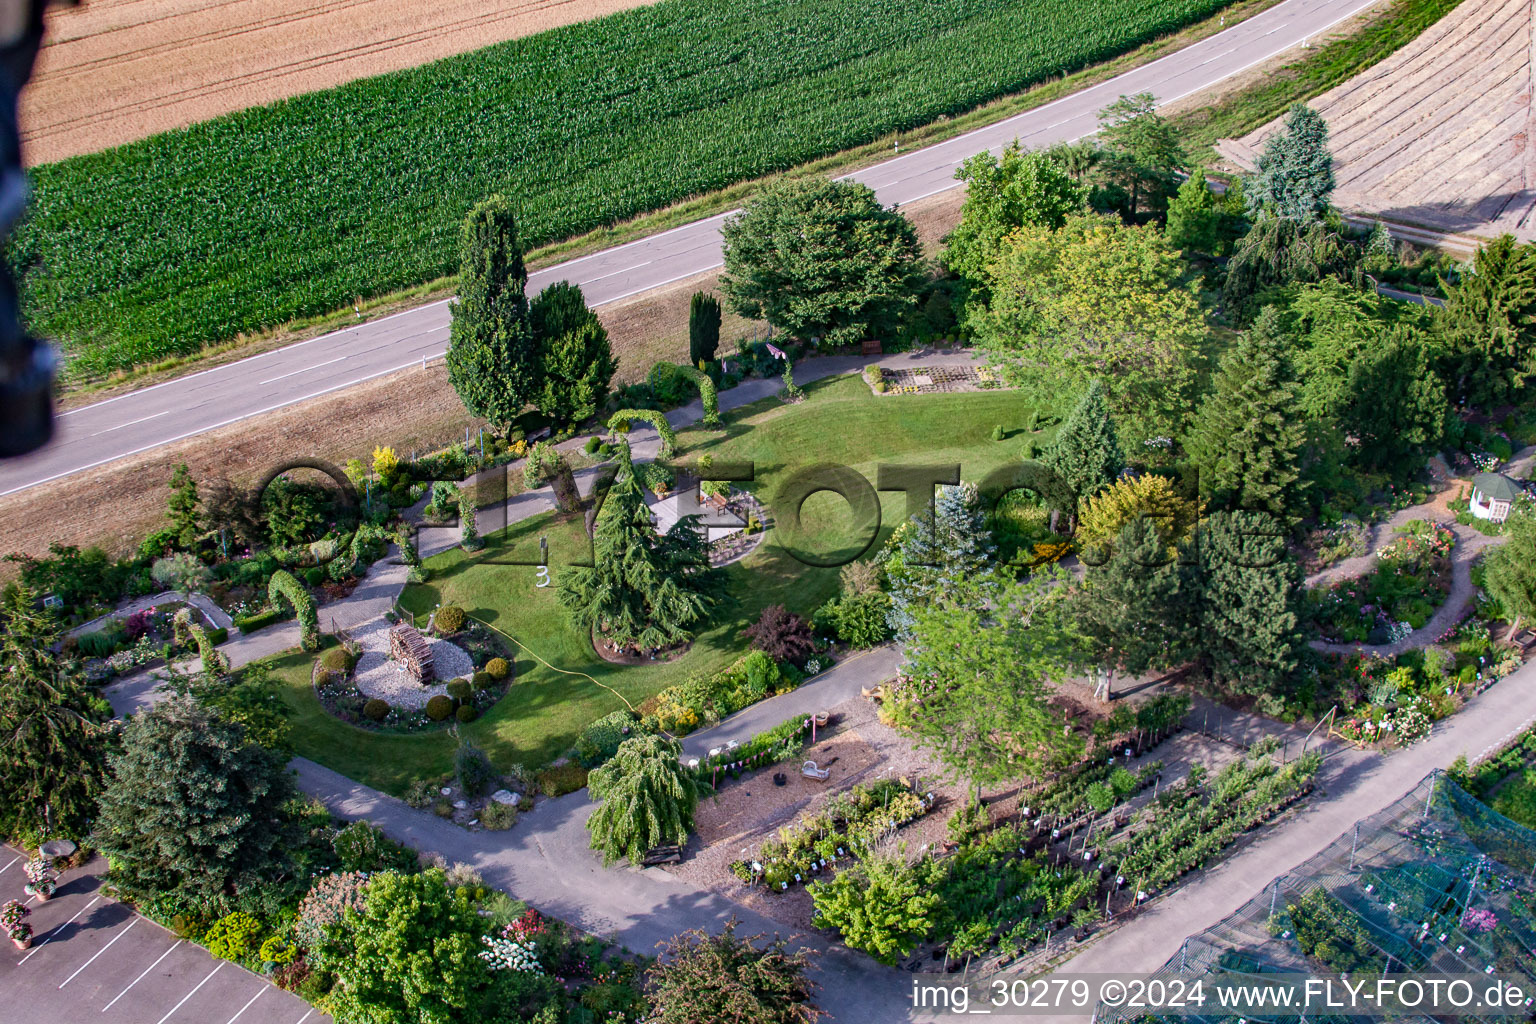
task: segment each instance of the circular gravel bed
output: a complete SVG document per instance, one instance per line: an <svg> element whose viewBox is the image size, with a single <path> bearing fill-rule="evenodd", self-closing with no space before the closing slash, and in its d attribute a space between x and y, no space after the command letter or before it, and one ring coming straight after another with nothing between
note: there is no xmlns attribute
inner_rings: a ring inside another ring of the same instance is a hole
<svg viewBox="0 0 1536 1024"><path fill-rule="evenodd" d="M359 691L368 697L381 699L396 707L411 709L423 709L432 696L446 693L446 681L460 677L469 678L474 670L473 661L468 653L453 643L437 638L428 638L438 682L426 687L417 684L401 665L389 659L388 624L381 621L359 630L353 635L364 650L354 669L353 680Z"/></svg>

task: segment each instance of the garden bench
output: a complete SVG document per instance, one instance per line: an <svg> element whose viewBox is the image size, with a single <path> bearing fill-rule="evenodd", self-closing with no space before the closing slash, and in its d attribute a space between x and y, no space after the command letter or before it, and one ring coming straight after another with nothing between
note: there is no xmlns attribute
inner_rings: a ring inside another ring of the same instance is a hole
<svg viewBox="0 0 1536 1024"><path fill-rule="evenodd" d="M816 762L812 760L807 760L802 767L802 775L806 777L819 781L826 781L830 775L830 771L827 769L819 768Z"/></svg>
<svg viewBox="0 0 1536 1024"><path fill-rule="evenodd" d="M678 863L682 858L681 847L673 845L656 847L646 854L642 861L642 866L655 866L666 863Z"/></svg>

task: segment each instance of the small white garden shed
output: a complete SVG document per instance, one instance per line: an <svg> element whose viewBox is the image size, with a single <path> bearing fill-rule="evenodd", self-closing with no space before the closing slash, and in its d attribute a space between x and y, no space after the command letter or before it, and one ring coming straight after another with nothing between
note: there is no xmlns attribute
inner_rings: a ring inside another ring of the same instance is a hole
<svg viewBox="0 0 1536 1024"><path fill-rule="evenodd" d="M1473 488L1468 509L1474 517L1501 524L1507 517L1514 502L1520 493L1520 486L1510 478L1502 474L1491 472L1482 472L1473 477Z"/></svg>

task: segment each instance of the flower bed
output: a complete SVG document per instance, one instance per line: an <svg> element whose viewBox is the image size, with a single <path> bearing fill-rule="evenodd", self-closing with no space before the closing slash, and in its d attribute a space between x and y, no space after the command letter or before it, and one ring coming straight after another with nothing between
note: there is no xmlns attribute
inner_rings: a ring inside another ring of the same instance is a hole
<svg viewBox="0 0 1536 1024"><path fill-rule="evenodd" d="M734 779L746 774L795 757L803 750L811 729L811 719L806 716L796 716L773 728L757 734L743 744L725 749L718 755L690 760L688 764L693 770L698 784L712 790L717 789L727 778Z"/></svg>
<svg viewBox="0 0 1536 1024"><path fill-rule="evenodd" d="M648 732L662 731L680 736L691 732L703 723L716 721L761 700L792 691L804 677L793 665L778 663L761 651L752 651L714 675L696 675L645 700L639 706L643 729Z"/></svg>
<svg viewBox="0 0 1536 1024"><path fill-rule="evenodd" d="M1307 592L1311 616L1326 642L1389 644L1424 626L1443 603L1451 590L1451 568L1449 556L1456 537L1447 526L1416 521L1404 534L1379 552L1377 566L1371 573L1356 579L1345 580Z"/></svg>
<svg viewBox="0 0 1536 1024"><path fill-rule="evenodd" d="M932 793L921 797L893 779L857 785L828 799L819 811L805 816L793 826L780 831L780 839L765 842L754 859L734 861L730 869L746 883L764 885L771 891L785 891L793 884L806 884L825 872L831 872L837 863L855 860L872 845L904 825L926 814L932 808Z"/></svg>

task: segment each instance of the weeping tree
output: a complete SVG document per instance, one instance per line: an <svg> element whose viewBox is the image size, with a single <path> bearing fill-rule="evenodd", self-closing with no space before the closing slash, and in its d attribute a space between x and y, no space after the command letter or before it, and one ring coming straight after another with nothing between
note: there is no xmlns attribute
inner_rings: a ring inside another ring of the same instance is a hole
<svg viewBox="0 0 1536 1024"><path fill-rule="evenodd" d="M269 581L268 602L275 607L285 602L295 611L301 631L301 647L306 650L317 650L319 646L318 616L314 599L291 573L280 569L273 573Z"/></svg>
<svg viewBox="0 0 1536 1024"><path fill-rule="evenodd" d="M693 638L693 629L707 619L719 600L722 585L719 571L709 567L707 549L697 516L682 517L665 536L658 534L633 465L621 451L617 477L597 515L593 531L594 564L590 567L571 567L562 571L558 581L560 601L579 627L603 635L616 643L654 649L686 642Z"/></svg>
<svg viewBox="0 0 1536 1024"><path fill-rule="evenodd" d="M591 797L601 803L587 820L591 848L601 853L607 866L622 858L638 865L649 851L659 846L684 844L692 829L698 795L697 782L680 761L681 745L676 741L656 734L631 738L622 742L613 758L589 774L588 784Z"/></svg>

